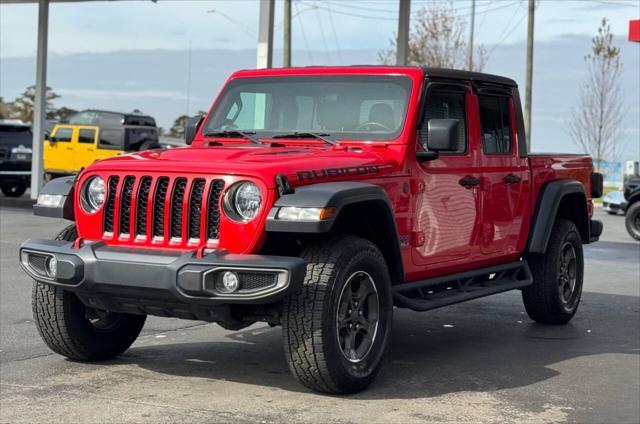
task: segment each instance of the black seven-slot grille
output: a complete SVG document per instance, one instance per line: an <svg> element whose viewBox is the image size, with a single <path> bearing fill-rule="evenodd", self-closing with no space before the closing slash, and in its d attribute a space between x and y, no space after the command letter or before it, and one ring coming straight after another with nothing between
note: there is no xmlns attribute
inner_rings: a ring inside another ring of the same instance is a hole
<svg viewBox="0 0 640 424"><path fill-rule="evenodd" d="M220 197L224 187L224 181L220 179L207 180L203 178L179 177L172 179L168 177L134 176L120 177L111 175L108 179L108 189L104 210L103 230L106 235L111 235L121 238L129 238L132 234L136 240L146 240L149 233L149 240L198 243L202 240L217 240L219 236Z"/></svg>

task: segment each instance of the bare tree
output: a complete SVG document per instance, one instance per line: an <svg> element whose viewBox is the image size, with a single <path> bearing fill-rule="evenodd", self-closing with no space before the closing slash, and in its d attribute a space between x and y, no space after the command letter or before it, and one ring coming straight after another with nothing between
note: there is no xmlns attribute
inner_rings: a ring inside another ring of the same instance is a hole
<svg viewBox="0 0 640 424"><path fill-rule="evenodd" d="M435 2L421 8L416 14L409 38L409 49L408 64L444 68L465 69L467 65L468 47L466 40L466 18L456 15L452 1L447 2ZM480 44L473 52L474 61L472 71L481 71L485 67L487 59L487 50ZM396 40L391 38L390 47L379 52L379 61L384 64L395 64Z"/></svg>
<svg viewBox="0 0 640 424"><path fill-rule="evenodd" d="M621 88L621 77L622 63L620 59L620 49L613 45L613 35L610 31L610 26L607 19L603 18L597 34L592 40L591 52L584 58L587 70L587 76L581 88L580 100L572 112L572 118L569 123L569 133L574 143L586 153L590 154L593 158L597 169L601 169L601 162L605 159L615 159L621 146L619 137L623 113L623 102Z"/></svg>
<svg viewBox="0 0 640 424"><path fill-rule="evenodd" d="M18 97L17 97L13 103L13 108L14 110L13 115L24 122L32 122L33 118L33 112L35 104L35 99L36 93L34 84L26 88L24 92ZM54 116L55 109L51 101L60 97L60 96L51 89L53 88L46 86L46 115L47 119L52 119Z"/></svg>

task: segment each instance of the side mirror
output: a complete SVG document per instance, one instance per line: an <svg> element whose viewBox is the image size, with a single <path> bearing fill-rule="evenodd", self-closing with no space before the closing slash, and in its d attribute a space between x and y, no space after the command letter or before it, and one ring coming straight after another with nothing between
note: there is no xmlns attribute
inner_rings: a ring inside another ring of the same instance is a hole
<svg viewBox="0 0 640 424"><path fill-rule="evenodd" d="M204 119L204 115L199 115L187 118L185 122L184 134L185 138L185 142L187 145L191 145Z"/></svg>
<svg viewBox="0 0 640 424"><path fill-rule="evenodd" d="M438 152L441 151L455 151L458 149L459 133L459 119L430 119L427 124L427 146L430 151Z"/></svg>

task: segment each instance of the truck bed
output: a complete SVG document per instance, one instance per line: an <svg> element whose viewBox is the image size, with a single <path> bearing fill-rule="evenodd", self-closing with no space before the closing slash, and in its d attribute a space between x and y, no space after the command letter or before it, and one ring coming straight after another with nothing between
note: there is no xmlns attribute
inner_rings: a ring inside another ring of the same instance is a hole
<svg viewBox="0 0 640 424"><path fill-rule="evenodd" d="M574 179L580 182L584 185L587 199L589 214L591 216L593 212L593 207L591 195L591 174L593 171L593 163L591 157L587 155L577 154L555 153L530 153L528 157L531 171L532 191L531 199L533 212L541 188L546 183L550 181L562 179Z"/></svg>

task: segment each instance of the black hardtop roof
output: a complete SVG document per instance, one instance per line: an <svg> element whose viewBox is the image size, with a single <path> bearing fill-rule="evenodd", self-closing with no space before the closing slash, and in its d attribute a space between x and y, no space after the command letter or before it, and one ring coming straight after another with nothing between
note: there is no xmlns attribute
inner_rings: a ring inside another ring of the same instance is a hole
<svg viewBox="0 0 640 424"><path fill-rule="evenodd" d="M105 110L97 109L83 109L85 110L78 111L78 113L83 112L89 112L104 113L119 114L117 115L130 116L145 117L154 118L151 116L143 113L131 112L122 112Z"/></svg>
<svg viewBox="0 0 640 424"><path fill-rule="evenodd" d="M496 75L462 70L441 68L421 67L426 77L444 78L468 80L475 82L480 82L497 84L515 87L517 87L517 83L512 79Z"/></svg>

